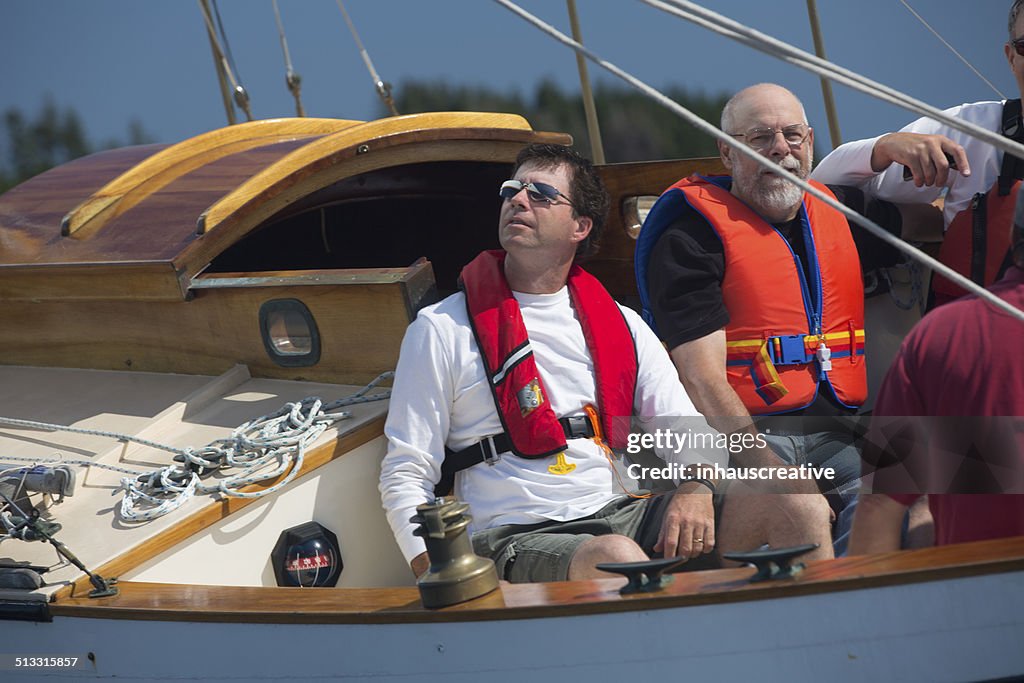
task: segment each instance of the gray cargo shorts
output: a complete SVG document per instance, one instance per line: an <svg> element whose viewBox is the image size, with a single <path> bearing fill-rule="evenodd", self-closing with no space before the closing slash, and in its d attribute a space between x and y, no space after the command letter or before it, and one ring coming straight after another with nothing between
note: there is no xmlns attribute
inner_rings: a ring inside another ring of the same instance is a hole
<svg viewBox="0 0 1024 683"><path fill-rule="evenodd" d="M599 535L618 534L634 539L649 557L660 557L653 549L660 531L667 501L672 494L665 494L646 498L619 497L587 517L564 522L551 521L528 525L505 525L476 532L472 537L474 552L495 562L499 578L515 583L561 581L567 580L571 561L578 548L587 540ZM682 565L678 571L689 571L719 567L722 563L715 552L696 556ZM723 494L719 493L714 495L716 526L720 516Z"/></svg>

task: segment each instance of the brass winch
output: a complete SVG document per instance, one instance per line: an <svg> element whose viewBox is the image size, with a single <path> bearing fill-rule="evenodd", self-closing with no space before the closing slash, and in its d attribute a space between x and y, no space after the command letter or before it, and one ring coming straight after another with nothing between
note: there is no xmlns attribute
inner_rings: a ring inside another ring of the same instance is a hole
<svg viewBox="0 0 1024 683"><path fill-rule="evenodd" d="M467 529L472 517L466 513L470 506L449 497L442 497L417 506L417 514L410 520L420 526L414 533L424 538L431 567L418 581L422 602L425 608L438 608L466 601L486 594L498 588L498 575L493 561L476 555L473 551Z"/></svg>

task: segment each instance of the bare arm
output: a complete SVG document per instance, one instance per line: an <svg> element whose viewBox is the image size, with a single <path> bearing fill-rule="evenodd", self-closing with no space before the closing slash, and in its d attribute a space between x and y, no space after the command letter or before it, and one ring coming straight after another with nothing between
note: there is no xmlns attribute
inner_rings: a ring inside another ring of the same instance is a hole
<svg viewBox="0 0 1024 683"><path fill-rule="evenodd" d="M882 553L899 550L902 525L907 507L884 494L873 493L859 495L848 551L849 555Z"/></svg>
<svg viewBox="0 0 1024 683"><path fill-rule="evenodd" d="M745 406L728 382L726 372L726 336L723 328L701 338L679 345L669 352L677 370L679 377L698 410L703 414L711 426L723 433L747 432L757 435L757 430ZM742 456L744 466L776 466L784 463L770 448L755 448L746 451Z"/></svg>
<svg viewBox="0 0 1024 683"><path fill-rule="evenodd" d="M753 427L748 411L726 379L726 336L723 328L705 336L680 345L669 352L683 386L699 411L705 416L712 427L724 433L731 433Z"/></svg>
<svg viewBox="0 0 1024 683"><path fill-rule="evenodd" d="M421 577L430 567L430 562L427 553L423 552L413 558L410 562L410 566L414 574L417 578Z"/></svg>
<svg viewBox="0 0 1024 683"><path fill-rule="evenodd" d="M726 337L724 328L705 336L677 346L670 353L682 383L696 406L712 427L725 434L746 432L756 436L758 431L746 408L737 394L728 383L726 372ZM758 446L756 438L753 446L731 455L731 460L739 466L749 468L790 466L766 444ZM760 483L777 492L821 495L816 484L813 480L792 479Z"/></svg>

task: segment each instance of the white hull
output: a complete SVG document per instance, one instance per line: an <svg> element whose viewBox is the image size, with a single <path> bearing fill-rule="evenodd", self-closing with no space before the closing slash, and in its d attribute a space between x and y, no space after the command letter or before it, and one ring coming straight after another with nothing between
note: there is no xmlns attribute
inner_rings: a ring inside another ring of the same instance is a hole
<svg viewBox="0 0 1024 683"><path fill-rule="evenodd" d="M0 622L0 640L6 653L78 656L80 669L70 670L46 669L48 680L103 678L138 681L227 680L521 681L609 681L668 677L672 680L899 681L980 681L1024 674L1024 571L1003 574L734 603L561 617L439 623L317 624L176 622L56 617L52 623Z"/></svg>

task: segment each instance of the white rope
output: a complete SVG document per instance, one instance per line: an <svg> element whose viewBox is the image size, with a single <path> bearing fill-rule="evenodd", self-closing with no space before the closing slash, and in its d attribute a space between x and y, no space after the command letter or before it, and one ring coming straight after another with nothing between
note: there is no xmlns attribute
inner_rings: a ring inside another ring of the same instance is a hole
<svg viewBox="0 0 1024 683"><path fill-rule="evenodd" d="M844 214L848 219L857 223L883 241L899 249L918 261L1020 320L1024 322L1024 312L1016 308L915 247L896 237L872 221L855 212L788 171L773 163L745 144L740 144L733 138L650 86L605 60L548 24L508 0L494 0L560 42L582 54L592 61L669 109L700 130L729 145L758 164L783 176L809 193Z"/></svg>
<svg viewBox="0 0 1024 683"><path fill-rule="evenodd" d="M958 51L947 41L917 12L912 8L906 0L899 0L912 15L920 21L924 26L974 73L996 93L1000 99L1008 99L1005 95L977 69Z"/></svg>
<svg viewBox="0 0 1024 683"><path fill-rule="evenodd" d="M372 394L367 392L395 374L387 371L353 394L325 405L319 397L308 397L297 402L286 404L276 411L249 421L236 428L229 437L216 440L199 449L179 448L125 434L24 420L0 417L0 424L109 437L121 441L129 441L177 454L175 464L149 471L134 470L82 460L58 462L106 469L132 475L121 479L121 486L125 491L119 511L122 520L130 522L149 521L174 511L196 495L219 493L229 497L256 498L272 494L290 483L301 470L307 448L336 422L351 417L349 411L331 412L343 407L383 400L390 398L390 390ZM275 485L256 491L242 491L249 485L282 477ZM39 460L0 456L4 462L29 462L43 465ZM215 472L219 478L210 484L202 484L202 476Z"/></svg>
<svg viewBox="0 0 1024 683"><path fill-rule="evenodd" d="M701 7L685 0L641 0L641 2L701 26L786 62L828 78L879 99L942 122L949 126L990 144L1003 151L1024 160L1024 146L997 133L967 121L947 115L943 111L903 93L791 46L770 36L749 28L724 16Z"/></svg>

